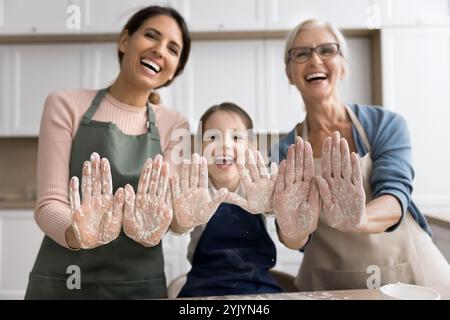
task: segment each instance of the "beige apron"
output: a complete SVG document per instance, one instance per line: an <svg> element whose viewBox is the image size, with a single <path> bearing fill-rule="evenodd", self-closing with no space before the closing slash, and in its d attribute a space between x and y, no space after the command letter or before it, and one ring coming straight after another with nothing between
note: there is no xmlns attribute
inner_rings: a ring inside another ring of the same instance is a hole
<svg viewBox="0 0 450 320"><path fill-rule="evenodd" d="M380 285L398 282L430 286L443 285L450 285L450 266L433 242L430 236L418 225L409 212L406 212L402 221L395 231L375 234L344 233L328 226L320 218L318 226L305 249L303 261L296 279L296 284L300 291L312 291L368 288L369 277L376 276L375 272L379 273ZM370 179L372 172L372 161L370 155L371 148L365 131L353 111L347 105L347 111L355 127L362 139L368 152L361 160L364 187L367 202L372 201L372 192L370 184ZM321 173L320 158L314 160L316 175ZM305 120L303 126L302 138L307 140L308 131Z"/></svg>

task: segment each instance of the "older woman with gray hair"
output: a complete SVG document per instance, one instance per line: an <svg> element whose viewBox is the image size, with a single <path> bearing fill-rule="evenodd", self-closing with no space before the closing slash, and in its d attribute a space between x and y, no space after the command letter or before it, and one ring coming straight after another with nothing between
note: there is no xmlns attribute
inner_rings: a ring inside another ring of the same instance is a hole
<svg viewBox="0 0 450 320"><path fill-rule="evenodd" d="M346 42L340 31L330 24L316 20L308 20L297 26L290 34L286 44L284 60L288 79L299 91L305 104L306 117L272 149L272 160L281 160L273 201L276 214L279 238L288 248L304 250L304 257L295 283L301 291L368 288L394 282L428 285L450 284L450 267L430 238L430 229L424 216L411 200L412 184L414 173L411 161L411 146L406 122L401 116L381 107L345 103L339 93L338 87L348 71Z"/></svg>

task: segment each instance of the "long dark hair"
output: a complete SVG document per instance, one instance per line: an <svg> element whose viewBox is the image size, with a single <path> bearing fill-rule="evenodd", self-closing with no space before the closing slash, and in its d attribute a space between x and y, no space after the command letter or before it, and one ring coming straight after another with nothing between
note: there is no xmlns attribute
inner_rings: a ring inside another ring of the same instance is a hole
<svg viewBox="0 0 450 320"><path fill-rule="evenodd" d="M183 72L185 66L188 60L191 48L191 40L188 28L184 19L178 11L170 7L165 7L156 5L152 5L144 8L136 12L128 21L123 28L121 34L127 30L129 37L133 34L142 26L144 22L153 17L164 15L173 18L179 26L182 36L183 45L177 68L172 79L168 81L156 89L167 86L179 75ZM149 99L152 103L159 103L159 99L159 96L156 95L154 100L158 100L158 101L152 101L152 97L155 93L153 92ZM121 65L123 57L123 53L118 49L118 57L120 65Z"/></svg>

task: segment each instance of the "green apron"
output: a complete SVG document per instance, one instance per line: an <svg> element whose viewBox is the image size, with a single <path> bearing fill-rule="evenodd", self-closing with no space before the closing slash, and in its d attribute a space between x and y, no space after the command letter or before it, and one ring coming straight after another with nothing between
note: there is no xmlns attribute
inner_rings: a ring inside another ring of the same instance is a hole
<svg viewBox="0 0 450 320"><path fill-rule="evenodd" d="M167 297L164 269L164 261L161 243L154 247L145 247L126 236L122 231L116 240L93 249L73 251L61 246L45 235L30 276L25 299L138 299L163 298ZM152 108L148 106L149 132L136 136L127 135L120 131L114 123L99 122L92 119L100 103L106 94L107 88L98 92L88 110L84 115L72 144L70 164L70 176L82 177L82 165L85 160L89 160L92 152L97 152L101 157L105 157L110 161L114 192L129 183L136 191L141 170L146 159L161 154L159 134L155 124L155 115ZM70 265L79 267L81 288L77 289L67 283L73 283L75 273Z"/></svg>

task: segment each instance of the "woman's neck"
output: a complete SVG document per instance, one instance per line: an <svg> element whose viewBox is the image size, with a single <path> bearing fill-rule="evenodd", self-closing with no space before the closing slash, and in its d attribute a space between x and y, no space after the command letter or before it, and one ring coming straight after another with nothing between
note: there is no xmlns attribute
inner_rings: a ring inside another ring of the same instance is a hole
<svg viewBox="0 0 450 320"><path fill-rule="evenodd" d="M126 104L130 106L141 107L146 107L148 99L151 90L138 88L125 79L121 72L111 87L110 86L109 92L114 98L122 103Z"/></svg>
<svg viewBox="0 0 450 320"><path fill-rule="evenodd" d="M315 132L322 131L331 132L335 131L339 124L350 121L346 111L345 103L339 98L320 101L305 101L305 105L307 113L306 118L308 129Z"/></svg>

